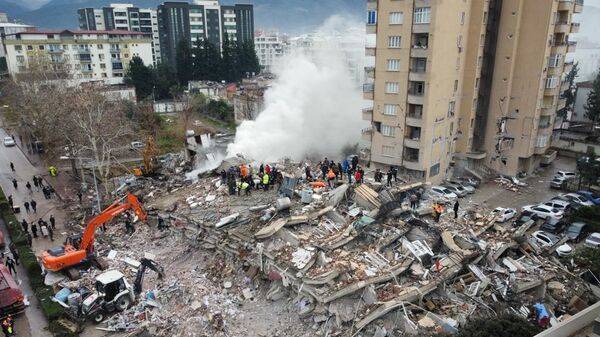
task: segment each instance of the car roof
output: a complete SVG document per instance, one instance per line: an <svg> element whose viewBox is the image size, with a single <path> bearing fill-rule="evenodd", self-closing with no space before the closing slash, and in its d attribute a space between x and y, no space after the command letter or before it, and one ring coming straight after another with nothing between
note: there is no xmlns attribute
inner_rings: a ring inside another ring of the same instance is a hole
<svg viewBox="0 0 600 337"><path fill-rule="evenodd" d="M110 270L104 273L103 273L96 277L97 281L103 284L108 284L113 282L124 277L124 276L120 271L116 270Z"/></svg>

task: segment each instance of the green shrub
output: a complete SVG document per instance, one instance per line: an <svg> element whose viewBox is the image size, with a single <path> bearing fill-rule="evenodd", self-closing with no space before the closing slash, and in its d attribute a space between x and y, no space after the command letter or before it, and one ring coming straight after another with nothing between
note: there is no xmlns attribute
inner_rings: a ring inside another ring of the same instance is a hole
<svg viewBox="0 0 600 337"><path fill-rule="evenodd" d="M575 211L571 216L571 221L574 222L579 221L587 223L590 227L589 229L594 232L600 231L600 206L595 205L593 206L582 207Z"/></svg>

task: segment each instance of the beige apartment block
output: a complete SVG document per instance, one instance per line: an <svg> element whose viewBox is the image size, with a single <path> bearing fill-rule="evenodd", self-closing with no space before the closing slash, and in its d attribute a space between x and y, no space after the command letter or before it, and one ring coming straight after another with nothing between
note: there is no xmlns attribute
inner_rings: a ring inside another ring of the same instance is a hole
<svg viewBox="0 0 600 337"><path fill-rule="evenodd" d="M572 22L573 13L582 11L582 0L369 0L367 4L367 60L375 59L365 70L367 79L363 89L365 99L373 101L372 107L363 110L363 118L372 122L370 128L363 130L363 139L370 141L369 161L377 167L398 166L402 173L436 183L447 177L452 167L478 169L512 175L522 171L530 172L541 162L553 159L547 154L556 111L565 105L560 95L565 89L564 77L573 65L565 56L574 50L576 43L569 41L569 33L577 31L579 24Z"/></svg>

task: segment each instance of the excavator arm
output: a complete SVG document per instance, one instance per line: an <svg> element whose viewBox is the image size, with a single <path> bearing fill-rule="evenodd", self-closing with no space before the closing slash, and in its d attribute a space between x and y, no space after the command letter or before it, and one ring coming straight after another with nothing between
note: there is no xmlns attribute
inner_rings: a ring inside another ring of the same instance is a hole
<svg viewBox="0 0 600 337"><path fill-rule="evenodd" d="M143 280L146 268L150 268L158 274L159 279L162 279L164 276L164 272L162 267L158 265L155 261L149 259L143 258L140 261L140 266L138 269L134 283L134 293L136 297L141 293Z"/></svg>
<svg viewBox="0 0 600 337"><path fill-rule="evenodd" d="M93 245L95 237L95 233L96 229L114 218L125 211L132 209L140 220L144 222L147 218L147 215L138 199L135 195L128 193L126 196L116 201L91 220L88 223L82 237L79 249L89 252L93 251Z"/></svg>

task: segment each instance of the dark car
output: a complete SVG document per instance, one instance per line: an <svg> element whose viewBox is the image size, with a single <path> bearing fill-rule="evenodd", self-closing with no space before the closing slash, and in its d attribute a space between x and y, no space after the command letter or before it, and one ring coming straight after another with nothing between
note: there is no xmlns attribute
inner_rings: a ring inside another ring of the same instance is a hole
<svg viewBox="0 0 600 337"><path fill-rule="evenodd" d="M531 220L535 221L534 222L538 220L538 218L534 213L527 211L523 211L520 215L513 223L513 227L519 227L525 223Z"/></svg>
<svg viewBox="0 0 600 337"><path fill-rule="evenodd" d="M566 229L565 234L569 239L571 241L579 242L584 237L587 232L587 224L583 222L574 222Z"/></svg>
<svg viewBox="0 0 600 337"><path fill-rule="evenodd" d="M555 234L557 234L561 232L567 225L566 221L558 220L553 218L549 218L541 225L540 230L541 230Z"/></svg>

